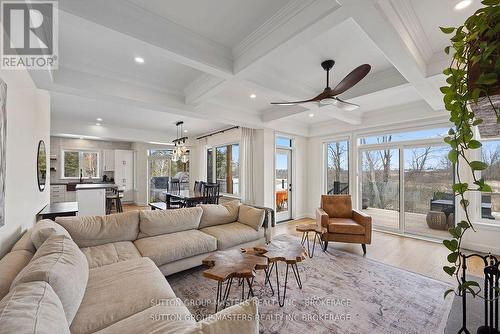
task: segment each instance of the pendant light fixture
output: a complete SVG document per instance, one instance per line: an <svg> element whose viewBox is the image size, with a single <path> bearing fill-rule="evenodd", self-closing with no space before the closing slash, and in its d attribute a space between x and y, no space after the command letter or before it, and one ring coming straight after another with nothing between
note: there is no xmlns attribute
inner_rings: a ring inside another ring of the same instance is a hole
<svg viewBox="0 0 500 334"><path fill-rule="evenodd" d="M183 136L185 137L179 137L184 133L183 128L184 121L180 121L176 123L176 138L173 142L175 146L175 147L172 153L171 159L173 162L182 161L183 163L187 163L189 159L188 152L188 150L185 144L185 143L188 138L189 137Z"/></svg>

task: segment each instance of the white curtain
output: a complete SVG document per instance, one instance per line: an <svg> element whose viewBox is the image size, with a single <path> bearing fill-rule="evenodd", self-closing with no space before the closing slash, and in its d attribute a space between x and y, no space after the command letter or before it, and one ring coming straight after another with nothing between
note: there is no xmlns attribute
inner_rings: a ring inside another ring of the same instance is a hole
<svg viewBox="0 0 500 334"><path fill-rule="evenodd" d="M254 190L253 183L254 185L253 174L253 152L254 130L252 129L241 127L240 168L240 183L241 199L242 203L250 204L254 204Z"/></svg>

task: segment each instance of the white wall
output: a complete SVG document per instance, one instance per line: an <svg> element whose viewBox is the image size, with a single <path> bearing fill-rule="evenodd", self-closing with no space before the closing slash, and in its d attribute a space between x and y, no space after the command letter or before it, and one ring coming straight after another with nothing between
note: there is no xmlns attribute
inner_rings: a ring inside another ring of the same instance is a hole
<svg viewBox="0 0 500 334"><path fill-rule="evenodd" d="M25 230L34 224L36 215L49 201L49 186L41 193L38 188L36 171L37 157L37 148L39 140L45 140L47 150L50 155L50 95L46 92L36 88L27 71L0 70L0 76L7 84L7 122L6 155L5 225L0 228L0 256L6 253Z"/></svg>

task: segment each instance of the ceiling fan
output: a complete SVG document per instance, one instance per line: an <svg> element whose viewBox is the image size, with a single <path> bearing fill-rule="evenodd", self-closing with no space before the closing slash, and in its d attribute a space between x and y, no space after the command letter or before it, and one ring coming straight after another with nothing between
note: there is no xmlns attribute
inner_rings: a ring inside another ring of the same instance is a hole
<svg viewBox="0 0 500 334"><path fill-rule="evenodd" d="M336 97L351 88L364 78L372 68L369 64L364 64L359 66L350 72L335 88L331 89L329 86L329 72L333 67L336 61L332 60L325 60L320 64L327 73L327 85L323 92L313 98L307 100L287 102L270 102L274 105L293 105L311 102L318 102L323 105L333 105L344 110L351 111L359 108L359 105L344 101Z"/></svg>

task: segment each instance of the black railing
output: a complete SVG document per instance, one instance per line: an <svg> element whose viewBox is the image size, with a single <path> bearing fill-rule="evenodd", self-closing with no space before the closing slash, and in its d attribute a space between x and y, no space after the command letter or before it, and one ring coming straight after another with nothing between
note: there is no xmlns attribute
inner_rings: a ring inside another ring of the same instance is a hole
<svg viewBox="0 0 500 334"><path fill-rule="evenodd" d="M349 184L347 183L342 183L338 181L334 181L333 186L334 187L327 191L329 195L334 194L349 194Z"/></svg>

